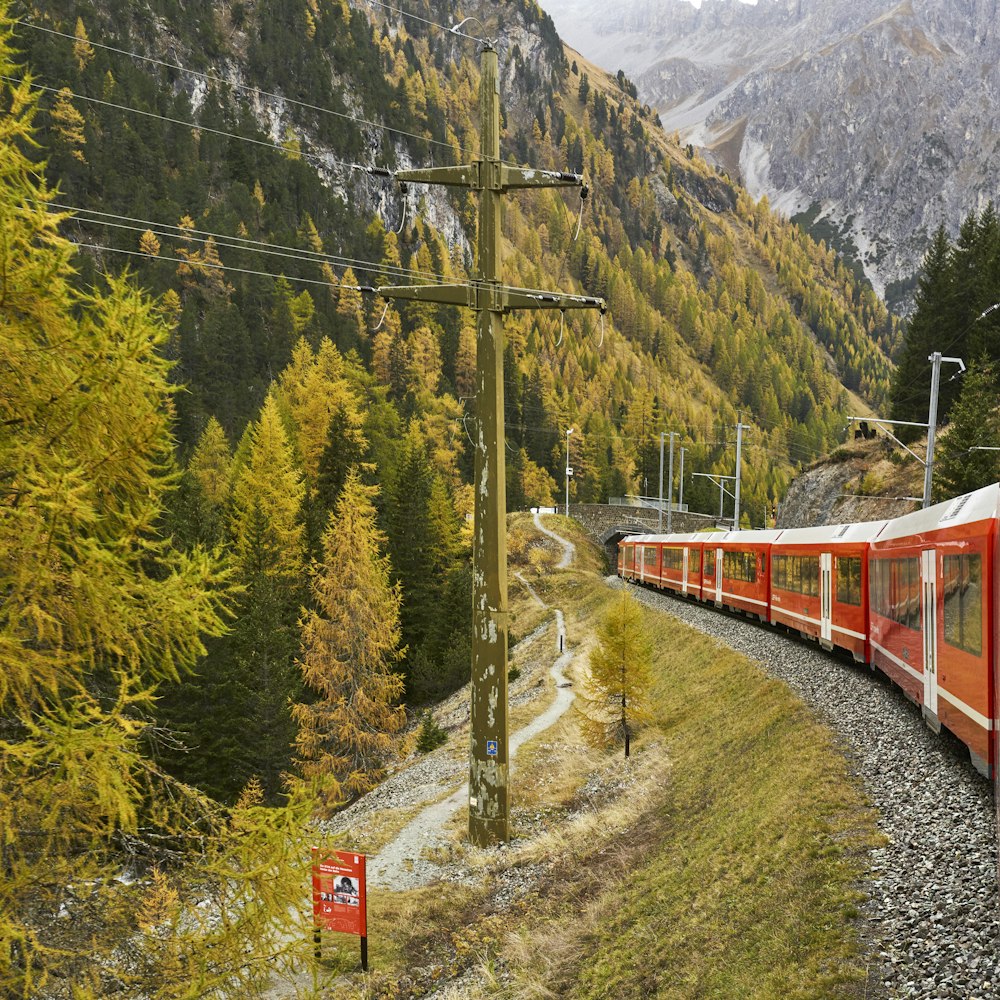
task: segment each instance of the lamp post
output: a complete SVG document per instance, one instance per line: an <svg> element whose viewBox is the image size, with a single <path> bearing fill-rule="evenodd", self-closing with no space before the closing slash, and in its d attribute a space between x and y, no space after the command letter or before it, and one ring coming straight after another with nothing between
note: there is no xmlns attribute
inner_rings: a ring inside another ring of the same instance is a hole
<svg viewBox="0 0 1000 1000"><path fill-rule="evenodd" d="M570 435L574 432L571 426L566 432L566 461L565 480L566 486L565 515L569 517L569 482L571 474L569 444Z"/></svg>

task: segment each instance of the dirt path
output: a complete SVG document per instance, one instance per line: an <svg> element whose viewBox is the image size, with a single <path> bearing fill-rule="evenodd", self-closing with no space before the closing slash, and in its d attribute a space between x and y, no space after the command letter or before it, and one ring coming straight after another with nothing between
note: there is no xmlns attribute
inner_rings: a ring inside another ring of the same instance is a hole
<svg viewBox="0 0 1000 1000"><path fill-rule="evenodd" d="M446 829L451 816L468 802L468 784L465 783L445 798L426 807L387 845L374 857L369 859L367 869L369 886L403 890L428 884L436 879L460 878L464 876L431 859L452 843ZM558 721L573 701L574 693L564 673L574 655L568 647L562 610L556 610L556 647L559 654L549 671L556 688L556 696L550 705L529 724L518 731L510 738L511 772L515 769L514 756L520 747ZM567 569L575 556L575 546L544 526L536 513L534 520L536 527L563 547L563 556L556 568ZM544 607L548 607L526 582L522 581L536 601Z"/></svg>
<svg viewBox="0 0 1000 1000"><path fill-rule="evenodd" d="M543 525L540 514L534 513L534 524L539 531L555 541L563 547L563 555L560 561L555 568L558 569L567 569L570 565L575 557L575 545L557 534Z"/></svg>

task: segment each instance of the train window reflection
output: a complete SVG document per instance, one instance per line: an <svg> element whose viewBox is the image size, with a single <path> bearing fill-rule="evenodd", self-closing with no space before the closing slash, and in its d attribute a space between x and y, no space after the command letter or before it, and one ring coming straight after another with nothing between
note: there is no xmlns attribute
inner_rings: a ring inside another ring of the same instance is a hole
<svg viewBox="0 0 1000 1000"><path fill-rule="evenodd" d="M982 655L982 598L981 555L945 556L943 561L944 591L944 636L947 644L975 655Z"/></svg>

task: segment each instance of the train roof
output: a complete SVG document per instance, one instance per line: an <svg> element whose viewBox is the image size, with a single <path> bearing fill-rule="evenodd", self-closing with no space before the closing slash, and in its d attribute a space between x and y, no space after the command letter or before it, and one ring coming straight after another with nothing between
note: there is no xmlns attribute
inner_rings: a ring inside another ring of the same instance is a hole
<svg viewBox="0 0 1000 1000"><path fill-rule="evenodd" d="M1000 511L1000 484L993 484L975 491L892 520L878 537L877 542L940 530L963 524L997 518Z"/></svg>
<svg viewBox="0 0 1000 1000"><path fill-rule="evenodd" d="M878 521L784 529L776 544L821 544L827 542L870 542L876 538L890 521L884 520Z"/></svg>
<svg viewBox="0 0 1000 1000"><path fill-rule="evenodd" d="M718 542L753 544L770 544L779 538L782 532L778 529L755 529L753 530L734 530L713 535L709 533L703 533L705 541L714 540Z"/></svg>
<svg viewBox="0 0 1000 1000"><path fill-rule="evenodd" d="M707 538L716 537L722 537L722 533L696 532L694 533L648 534L627 536L622 539L622 543L655 544L678 544L696 542L700 542Z"/></svg>

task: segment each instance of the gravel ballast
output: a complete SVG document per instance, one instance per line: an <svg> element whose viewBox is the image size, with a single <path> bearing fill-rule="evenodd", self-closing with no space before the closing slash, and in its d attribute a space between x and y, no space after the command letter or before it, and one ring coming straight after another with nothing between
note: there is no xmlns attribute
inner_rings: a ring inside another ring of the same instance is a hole
<svg viewBox="0 0 1000 1000"><path fill-rule="evenodd" d="M997 878L998 847L992 788L947 736L937 737L925 726L918 710L900 691L862 665L854 666L809 644L750 621L681 598L637 587L632 590L643 603L668 613L760 664L769 674L787 683L841 738L853 772L858 777L879 817L879 826L889 843L870 852L870 881L863 887L870 897L865 909L871 962L867 997L985 1000L1000 998L1000 905ZM613 576L607 579L612 586L623 585Z"/></svg>

